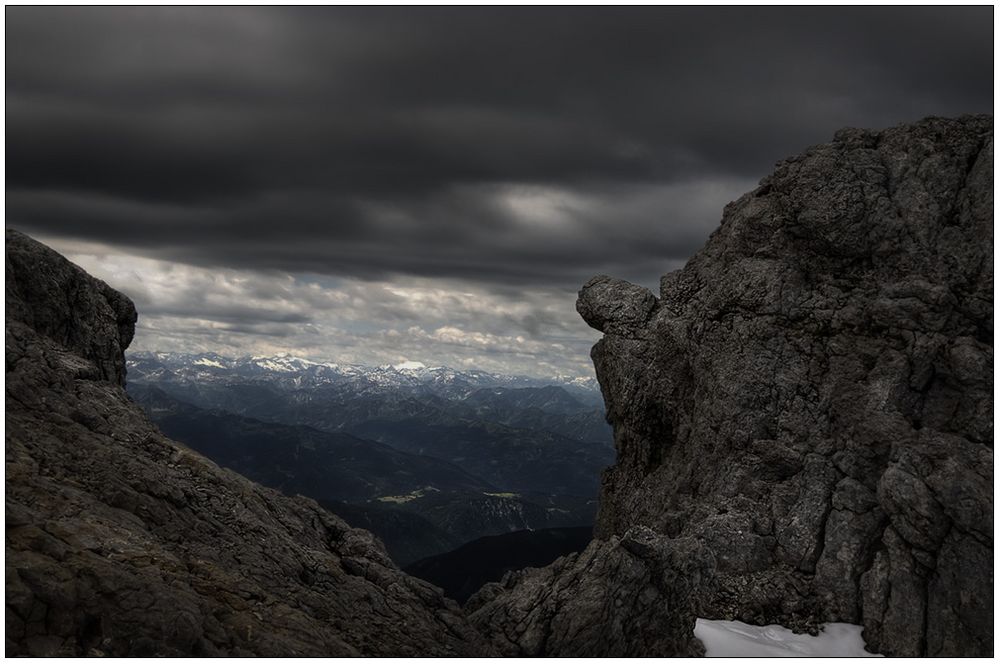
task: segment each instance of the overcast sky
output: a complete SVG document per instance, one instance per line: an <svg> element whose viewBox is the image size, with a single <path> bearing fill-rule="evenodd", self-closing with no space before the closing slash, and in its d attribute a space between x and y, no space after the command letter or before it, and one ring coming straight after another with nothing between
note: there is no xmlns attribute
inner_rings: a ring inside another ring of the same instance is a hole
<svg viewBox="0 0 1000 664"><path fill-rule="evenodd" d="M660 274L677 268L704 243L726 204L754 186L779 160L830 138L840 126L884 127L934 114L993 113L993 8L442 8L125 8L7 7L6 12L6 224L38 237L135 299L141 315L134 349L211 350L228 355L287 351L311 358L372 364L414 361L540 375L593 373L587 351L597 336L574 314L575 291L594 273L608 273L654 287Z"/></svg>

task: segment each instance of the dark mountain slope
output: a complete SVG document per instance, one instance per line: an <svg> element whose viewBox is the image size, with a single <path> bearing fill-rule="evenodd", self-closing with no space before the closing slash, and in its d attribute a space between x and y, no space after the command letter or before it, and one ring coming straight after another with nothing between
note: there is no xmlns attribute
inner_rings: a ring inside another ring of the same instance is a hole
<svg viewBox="0 0 1000 664"><path fill-rule="evenodd" d="M403 509L374 503L354 504L332 501L321 501L321 505L343 519L352 526L370 531L378 536L393 560L397 565L404 566L424 558L437 555L452 550L461 544L463 539L444 530L417 513Z"/></svg>
<svg viewBox="0 0 1000 664"><path fill-rule="evenodd" d="M306 427L271 424L219 411L208 411L177 401L156 388L129 387L129 394L145 408L159 428L167 435L186 444L214 461L255 481L290 495L302 494L323 502L340 501L355 502L405 494L429 487L439 491L496 492L497 488L466 473L453 464L429 457L404 453L386 445L345 434L328 433Z"/></svg>
<svg viewBox="0 0 1000 664"><path fill-rule="evenodd" d="M486 535L552 526L592 524L595 510L587 499L541 495L529 499L497 488L462 471L457 465L430 457L408 454L383 444L341 433L327 433L303 426L272 424L220 411L207 411L178 401L155 386L129 386L129 393L139 402L162 431L227 468L288 495L302 494L326 505L356 503L349 513L363 519L363 525L334 510L349 522L371 530L383 540L394 560L401 565L455 548L459 544Z"/></svg>
<svg viewBox="0 0 1000 664"><path fill-rule="evenodd" d="M131 302L39 243L8 229L6 236L6 534L5 547L6 655L152 655L474 655L488 652L454 605L436 589L397 570L372 534L354 529L309 499L285 497L224 469L159 433L125 394L122 351L131 339L136 314Z"/></svg>
<svg viewBox="0 0 1000 664"><path fill-rule="evenodd" d="M515 428L547 431L585 442L610 444L612 439L611 429L605 418L603 405L595 407L589 406L569 393L565 388L555 385L538 388L491 388L476 390L465 397L461 403L470 409L470 416L507 425Z"/></svg>
<svg viewBox="0 0 1000 664"><path fill-rule="evenodd" d="M481 538L467 543L452 551L424 559L405 567L406 572L442 588L447 596L464 603L467 599L487 582L500 580L506 572L547 565L561 556L582 551L592 539L592 528L587 527L527 530Z"/></svg>
<svg viewBox="0 0 1000 664"><path fill-rule="evenodd" d="M542 430L517 429L487 421L413 417L409 419L372 419L348 428L355 435L380 441L408 453L431 456L452 462L474 475L511 491L530 492L591 497L597 492L601 471L613 460L614 452L605 445L582 442Z"/></svg>

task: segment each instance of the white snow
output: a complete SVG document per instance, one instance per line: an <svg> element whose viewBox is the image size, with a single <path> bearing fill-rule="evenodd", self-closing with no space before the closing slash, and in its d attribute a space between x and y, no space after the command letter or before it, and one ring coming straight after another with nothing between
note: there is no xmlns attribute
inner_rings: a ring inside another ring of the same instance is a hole
<svg viewBox="0 0 1000 664"><path fill-rule="evenodd" d="M412 371L424 369L426 368L426 365L421 362L417 361L408 361L392 366L397 371L403 371L408 370Z"/></svg>
<svg viewBox="0 0 1000 664"><path fill-rule="evenodd" d="M224 365L216 361L206 358L199 358L192 363L195 365L199 365L217 368L225 368Z"/></svg>
<svg viewBox="0 0 1000 664"><path fill-rule="evenodd" d="M277 359L273 360L269 359L260 359L254 358L254 363L258 366L264 369L276 372L288 372L295 370L286 364L280 363Z"/></svg>
<svg viewBox="0 0 1000 664"><path fill-rule="evenodd" d="M781 625L755 626L736 621L709 620L698 618L694 634L705 645L707 657L870 657L881 656L865 651L861 633L863 627L844 623L826 623L818 635L796 634Z"/></svg>

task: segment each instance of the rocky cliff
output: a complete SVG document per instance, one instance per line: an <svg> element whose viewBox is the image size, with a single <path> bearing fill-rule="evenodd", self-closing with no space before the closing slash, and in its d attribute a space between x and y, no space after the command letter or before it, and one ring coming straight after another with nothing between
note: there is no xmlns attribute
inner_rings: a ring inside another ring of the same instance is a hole
<svg viewBox="0 0 1000 664"><path fill-rule="evenodd" d="M850 129L782 164L754 190L726 207L720 227L683 269L662 277L659 298L645 288L601 275L580 292L577 309L588 324L605 334L591 352L615 434L618 461L603 477L597 541L586 551L545 569L510 576L472 599L473 619L502 651L514 654L674 654L698 649L689 639L695 616L807 627L826 620L862 624L869 649L889 655L990 656L993 650L993 347L993 118L929 119L880 132Z"/></svg>
<svg viewBox="0 0 1000 664"><path fill-rule="evenodd" d="M6 233L6 655L80 655L145 656L216 655L474 655L489 652L454 604L430 585L399 572L371 534L351 528L309 499L285 497L219 467L159 433L125 394L123 352L132 337L136 313L130 301L37 242L9 229Z"/></svg>

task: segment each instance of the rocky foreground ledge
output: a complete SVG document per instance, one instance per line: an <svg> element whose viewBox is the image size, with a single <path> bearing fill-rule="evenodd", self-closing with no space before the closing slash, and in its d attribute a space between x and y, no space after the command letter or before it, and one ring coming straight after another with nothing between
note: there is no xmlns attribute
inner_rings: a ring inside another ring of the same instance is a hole
<svg viewBox="0 0 1000 664"><path fill-rule="evenodd" d="M131 340L136 316L131 301L20 232L6 231L6 614L5 655L213 656L218 655L304 656L407 655L473 656L488 653L483 640L467 623L458 606L433 587L398 570L372 534L351 527L307 498L288 498L229 472L160 434L123 390L125 371L122 352Z"/></svg>
<svg viewBox="0 0 1000 664"><path fill-rule="evenodd" d="M924 121L879 132L850 129L782 164L752 192L726 207L721 225L683 269L663 276L659 293L607 276L593 278L581 291L576 308L588 324L605 334L591 352L615 434L618 462L604 475L597 536L589 550L542 570L511 576L472 598L473 620L507 653L536 654L684 654L700 647L690 636L696 617L807 627L828 621L862 624L869 649L888 655L989 656L993 654L993 120L982 116Z"/></svg>

